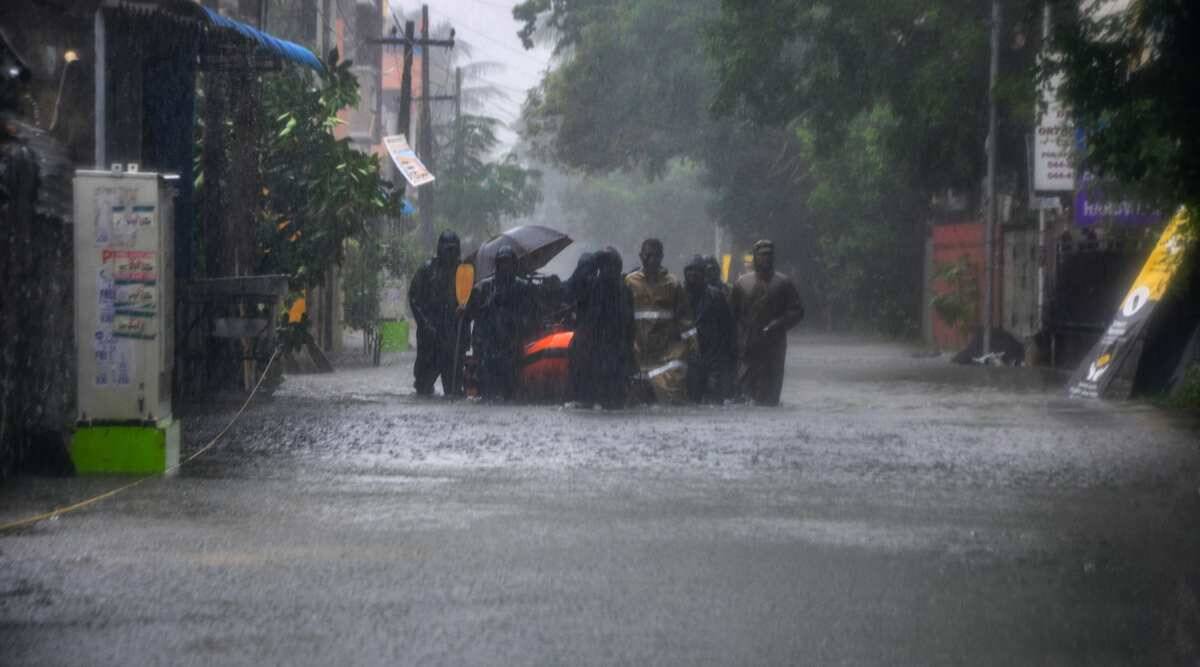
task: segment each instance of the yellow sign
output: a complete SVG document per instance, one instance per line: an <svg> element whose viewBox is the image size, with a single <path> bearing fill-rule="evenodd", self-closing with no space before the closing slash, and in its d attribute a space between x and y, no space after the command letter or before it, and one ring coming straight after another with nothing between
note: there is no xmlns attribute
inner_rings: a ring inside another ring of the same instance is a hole
<svg viewBox="0 0 1200 667"><path fill-rule="evenodd" d="M1133 287L1123 303L1123 310L1127 310L1132 305L1131 301L1140 294L1153 301L1159 301L1166 290L1180 262L1187 243L1183 235L1183 229L1188 218L1185 208L1181 209L1172 219L1162 234L1158 242L1134 283ZM1132 313L1126 313L1127 317Z"/></svg>
<svg viewBox="0 0 1200 667"><path fill-rule="evenodd" d="M467 263L463 263L458 266L455 278L456 297L457 301L460 306L465 306L469 300L475 277L475 268L473 264Z"/></svg>
<svg viewBox="0 0 1200 667"><path fill-rule="evenodd" d="M1122 374L1124 368L1136 368L1137 356L1141 353L1131 344L1139 335L1154 308L1164 295L1182 260L1189 241L1184 231L1188 218L1186 210L1182 208L1170 221L1123 301L1106 331L1077 370L1068 386L1069 396L1084 398L1095 398L1128 395L1133 382L1127 378L1114 386L1115 379ZM1134 361L1134 366L1125 366L1130 361Z"/></svg>

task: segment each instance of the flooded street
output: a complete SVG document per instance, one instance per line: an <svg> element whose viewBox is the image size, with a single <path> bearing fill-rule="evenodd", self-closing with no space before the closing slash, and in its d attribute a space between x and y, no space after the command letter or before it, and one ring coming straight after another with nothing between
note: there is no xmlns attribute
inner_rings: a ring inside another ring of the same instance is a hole
<svg viewBox="0 0 1200 667"><path fill-rule="evenodd" d="M1139 403L1083 403L1062 397L1060 376L1032 369L958 367L900 345L794 336L781 408L642 408L612 413L547 406L502 406L417 399L411 389L411 355L398 356L382 367L289 377L270 398L255 401L222 442L172 478L155 479L85 510L0 537L0 658L3 664L995 664L1116 665L1196 660L1200 653L1200 443L1196 424ZM16 519L114 488L120 478L86 477L69 479L23 478L0 489L0 520ZM185 456L207 442L232 415L235 405L196 411L184 418Z"/></svg>

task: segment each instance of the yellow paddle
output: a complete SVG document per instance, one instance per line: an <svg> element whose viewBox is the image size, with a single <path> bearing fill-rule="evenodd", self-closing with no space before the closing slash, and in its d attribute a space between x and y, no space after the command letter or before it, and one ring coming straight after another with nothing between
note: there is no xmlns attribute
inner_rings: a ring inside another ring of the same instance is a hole
<svg viewBox="0 0 1200 667"><path fill-rule="evenodd" d="M475 279L475 268L473 264L467 263L463 263L458 266L455 278L456 297L459 306L465 306L468 302Z"/></svg>
<svg viewBox="0 0 1200 667"><path fill-rule="evenodd" d="M457 381L460 363L459 357L464 316L461 310L468 303L475 279L475 266L470 263L461 263L457 269L455 277L455 293L457 302L460 307L457 330L451 388L457 395L458 391Z"/></svg>

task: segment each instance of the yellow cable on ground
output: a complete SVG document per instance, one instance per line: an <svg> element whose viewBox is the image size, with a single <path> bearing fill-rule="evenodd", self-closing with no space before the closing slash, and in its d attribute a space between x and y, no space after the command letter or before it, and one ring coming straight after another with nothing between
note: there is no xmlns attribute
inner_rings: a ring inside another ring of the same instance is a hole
<svg viewBox="0 0 1200 667"><path fill-rule="evenodd" d="M182 461L169 467L160 474L148 475L124 485L88 499L44 513L0 525L0 532L23 527L79 510L125 491L153 478L157 478L174 471L193 460L213 447L237 421L244 412L260 388L279 352L278 347L271 356L263 372L249 395L229 422L205 445Z"/></svg>

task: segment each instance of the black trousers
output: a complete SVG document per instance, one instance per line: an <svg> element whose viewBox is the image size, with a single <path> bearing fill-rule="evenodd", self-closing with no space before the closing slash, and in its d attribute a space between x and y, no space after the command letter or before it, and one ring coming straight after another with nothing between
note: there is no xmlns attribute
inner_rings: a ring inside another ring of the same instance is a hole
<svg viewBox="0 0 1200 667"><path fill-rule="evenodd" d="M690 358L688 362L687 388L689 401L698 403L702 402L721 403L725 400L732 397L734 362L723 360L704 360L696 358Z"/></svg>
<svg viewBox="0 0 1200 667"><path fill-rule="evenodd" d="M496 400L511 401L516 397L517 379L517 359L513 356L506 355L486 356L481 359L478 378L481 397L487 400Z"/></svg>
<svg viewBox="0 0 1200 667"><path fill-rule="evenodd" d="M462 354L457 355L457 372L455 372L456 357L454 348L456 331L448 331L436 336L417 332L417 354L414 366L414 387L418 395L432 395L435 382L440 375L443 394L449 396L462 394L463 381Z"/></svg>

